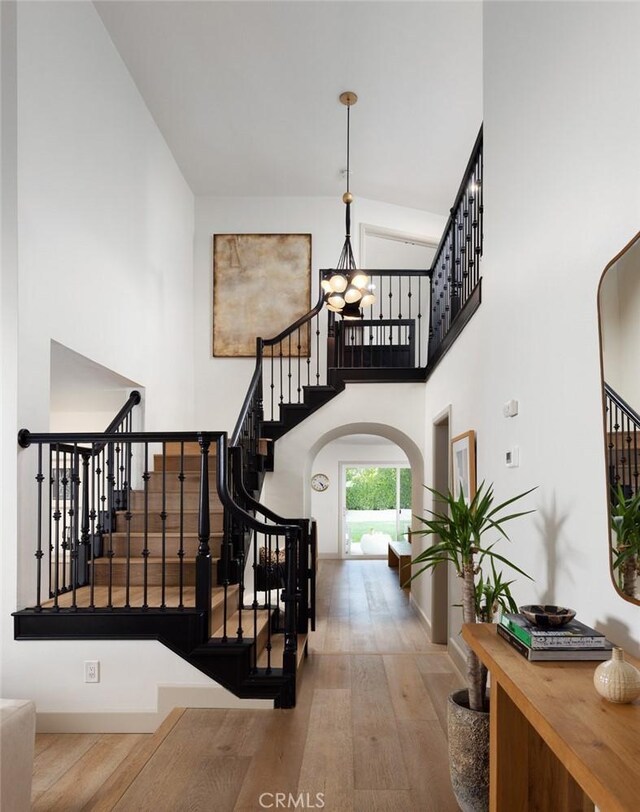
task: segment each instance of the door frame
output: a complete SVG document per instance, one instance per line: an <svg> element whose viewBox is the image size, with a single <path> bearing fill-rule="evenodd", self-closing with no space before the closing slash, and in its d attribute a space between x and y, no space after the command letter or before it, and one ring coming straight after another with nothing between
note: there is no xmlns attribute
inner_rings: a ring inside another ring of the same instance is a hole
<svg viewBox="0 0 640 812"><path fill-rule="evenodd" d="M449 405L434 418L432 426L432 476L433 488L442 493L446 493L450 486L450 475L451 465L450 452L451 430L451 406ZM431 637L433 643L447 644L449 628L449 592L450 564L436 566L432 571L431 610Z"/></svg>
<svg viewBox="0 0 640 812"><path fill-rule="evenodd" d="M393 468L407 468L412 472L411 464L408 459L407 462L379 462L373 461L357 462L339 461L339 481L340 485L338 511L339 509L339 531L340 535L339 542L340 546L339 553L339 558L343 559L366 560L377 560L386 559L387 553L382 553L378 555L362 555L354 556L346 554L345 550L346 528L346 469L350 467L373 468L380 468L384 467ZM413 506L411 509L413 516Z"/></svg>

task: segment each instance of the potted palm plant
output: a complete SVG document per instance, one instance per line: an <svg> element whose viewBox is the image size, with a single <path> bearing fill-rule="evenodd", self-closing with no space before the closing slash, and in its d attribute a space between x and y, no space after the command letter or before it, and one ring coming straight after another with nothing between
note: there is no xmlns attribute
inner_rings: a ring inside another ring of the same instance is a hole
<svg viewBox="0 0 640 812"><path fill-rule="evenodd" d="M618 584L624 595L635 598L638 567L640 559L640 490L630 496L626 496L622 487L618 485L615 496L615 501L611 509L611 523L616 535L616 543L612 545L613 567L617 574Z"/></svg>
<svg viewBox="0 0 640 812"><path fill-rule="evenodd" d="M449 561L462 581L462 611L464 624L492 620L497 608L516 609L510 590L511 581L504 581L502 573L496 571L495 565L498 561L528 578L526 573L494 549L498 539L486 544L484 537L487 532L496 531L500 537L510 540L504 528L505 523L534 511L509 512L508 508L534 490L526 491L495 506L493 487L483 482L472 499L467 503L462 493L457 497L450 492L443 494L429 487L439 509L428 511L428 518L417 517L423 524L423 529L412 531L412 535L433 536L437 539L411 562L420 567L412 578ZM456 692L449 697L448 712L448 728L450 767L453 789L461 809L476 812L488 809L488 777L489 729L488 700L486 694L486 670L472 650L467 653L468 689ZM488 562L491 566L490 577L483 575L482 566Z"/></svg>

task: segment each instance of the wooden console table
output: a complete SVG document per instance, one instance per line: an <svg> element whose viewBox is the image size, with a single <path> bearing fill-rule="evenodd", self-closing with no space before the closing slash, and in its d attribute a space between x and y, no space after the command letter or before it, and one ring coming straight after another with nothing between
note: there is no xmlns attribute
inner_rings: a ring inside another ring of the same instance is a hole
<svg viewBox="0 0 640 812"><path fill-rule="evenodd" d="M587 812L596 804L602 812L638 812L640 805L640 699L631 705L614 705L599 697L593 686L593 673L598 663L590 661L529 662L497 636L495 624L469 624L463 626L462 636L491 672L490 812ZM638 667L640 663L629 656L629 661Z"/></svg>

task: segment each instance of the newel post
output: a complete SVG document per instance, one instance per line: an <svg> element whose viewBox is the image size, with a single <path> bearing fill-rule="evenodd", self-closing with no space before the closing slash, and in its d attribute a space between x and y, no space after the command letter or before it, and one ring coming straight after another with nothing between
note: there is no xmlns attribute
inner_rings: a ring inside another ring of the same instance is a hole
<svg viewBox="0 0 640 812"><path fill-rule="evenodd" d="M205 619L205 642L211 635L211 596L212 582L211 571L210 536L209 485L209 456L210 441L201 436L199 440L201 454L198 529L199 544L196 560L196 576L195 599L197 609L203 611Z"/></svg>
<svg viewBox="0 0 640 812"><path fill-rule="evenodd" d="M297 558L300 541L300 529L293 527L288 527L285 536L285 589L282 595L282 600L285 604L284 615L284 631L283 674L290 677L285 693L283 707L294 707L297 663L297 621L299 596L297 578Z"/></svg>

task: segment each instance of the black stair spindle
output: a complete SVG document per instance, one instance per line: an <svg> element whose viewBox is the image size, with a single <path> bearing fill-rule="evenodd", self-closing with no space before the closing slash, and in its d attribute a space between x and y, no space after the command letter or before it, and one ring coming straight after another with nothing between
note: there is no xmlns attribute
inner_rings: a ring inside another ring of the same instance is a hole
<svg viewBox="0 0 640 812"><path fill-rule="evenodd" d="M301 333L300 326L297 330L297 340L296 344L297 352L297 403L301 402L302 383L301 372L301 352L302 348L301 341Z"/></svg>
<svg viewBox="0 0 640 812"><path fill-rule="evenodd" d="M79 485L79 452L77 444L75 442L72 455L70 510L70 527L71 531L70 552L70 575L72 595L71 609L77 609L78 565L79 553L79 530L78 526L79 514L79 496L80 492Z"/></svg>
<svg viewBox="0 0 640 812"><path fill-rule="evenodd" d="M113 543L113 535L117 518L115 504L115 450L113 442L109 442L107 446L107 485L108 495L107 499L108 529L108 545L107 549L108 567L108 591L107 604L108 608L113 608L113 560L114 556Z"/></svg>
<svg viewBox="0 0 640 812"><path fill-rule="evenodd" d="M38 445L37 472L36 478L37 486L37 547L35 555L36 561L36 582L37 586L36 609L41 610L42 606L42 559L44 554L42 547L42 527L43 517L42 513L43 497L43 483L45 478L42 471L43 463L43 456L42 445Z"/></svg>
<svg viewBox="0 0 640 812"><path fill-rule="evenodd" d="M82 453L82 465L81 488L82 497L81 502L81 518L79 556L78 565L79 569L78 574L78 586L87 585L89 578L90 548L90 484L89 479L90 455L86 453Z"/></svg>
<svg viewBox="0 0 640 812"><path fill-rule="evenodd" d="M100 504L97 500L97 490L99 486L97 470L99 466L99 453L95 444L92 444L91 453L91 506L89 514L90 524L90 569L89 573L90 579L90 607L95 609L95 570L96 544L98 544L100 539L99 530L96 526L96 519L99 523L99 512L95 508Z"/></svg>
<svg viewBox="0 0 640 812"><path fill-rule="evenodd" d="M148 443L145 442L143 453L144 469L142 477L143 481L143 547L142 551L143 565L143 594L142 609L148 609L148 561L150 553L148 541L149 527L149 482L150 478L148 448Z"/></svg>
<svg viewBox="0 0 640 812"><path fill-rule="evenodd" d="M166 608L166 568L167 564L166 551L166 521L167 517L166 504L166 470L167 466L166 443L162 442L162 508L160 516L162 528L161 543L161 608ZM208 482L207 484L207 494L208 492Z"/></svg>
<svg viewBox="0 0 640 812"><path fill-rule="evenodd" d="M49 541L48 545L49 549L48 566L49 573L48 584L48 592L49 598L52 598L54 593L54 553L55 531L55 518L54 520L55 504L53 489L53 445L48 446L49 451L48 455L49 459L49 496L48 501L49 511Z"/></svg>
<svg viewBox="0 0 640 812"><path fill-rule="evenodd" d="M131 604L131 562L132 558L131 551L131 528L132 516L130 500L130 496L128 493L126 501L124 495L124 485L126 478L126 468L123 462L128 455L126 455L124 444L121 444L121 461L120 482L121 504L125 511L124 516L126 524L125 589L125 608L130 608Z"/></svg>
<svg viewBox="0 0 640 812"><path fill-rule="evenodd" d="M59 446L56 446L56 468L55 466L56 477L51 477L51 484L55 494L55 510L53 515L55 528L54 541L54 606L57 610L59 605L58 601L60 592L60 551L61 545L64 541L64 518L62 536L60 533L60 522L63 515L60 509L60 451Z"/></svg>
<svg viewBox="0 0 640 812"><path fill-rule="evenodd" d="M62 514L63 525L62 530L62 590L67 591L67 568L68 564L67 557L67 550L71 551L69 546L70 530L70 521L68 503L68 497L71 492L71 480L70 482L71 470L68 466L67 451L64 449L62 464L62 499L63 503ZM60 468L58 472L58 477L60 477ZM69 470L69 476L66 475Z"/></svg>
<svg viewBox="0 0 640 812"><path fill-rule="evenodd" d="M292 403L291 391L292 393L292 370L291 361L292 357L291 334L287 337L288 345L287 353L288 365L288 371L287 375L288 383L288 396L287 403Z"/></svg>
<svg viewBox="0 0 640 812"><path fill-rule="evenodd" d="M204 612L205 620L205 639L209 638L211 634L211 589L212 585L211 570L210 535L209 477L209 457L210 441L201 435L198 440L201 452L200 469L198 528L198 550L196 558L196 579L195 596L196 608Z"/></svg>
<svg viewBox="0 0 640 812"><path fill-rule="evenodd" d="M270 415L269 419L274 420L275 407L274 394L275 390L274 375L274 349L272 345L270 348L271 380L270 387Z"/></svg>
<svg viewBox="0 0 640 812"><path fill-rule="evenodd" d="M180 512L179 525L179 548L178 552L179 564L179 608L184 608L184 558L185 554L184 547L184 482L185 478L184 469L184 442L180 442L180 471L178 476L179 484L179 508Z"/></svg>
<svg viewBox="0 0 640 812"><path fill-rule="evenodd" d="M320 379L320 326L319 317L320 316L316 315L316 332L315 330L316 338L316 385L319 385Z"/></svg>

